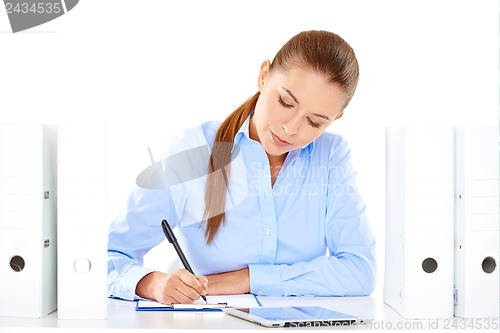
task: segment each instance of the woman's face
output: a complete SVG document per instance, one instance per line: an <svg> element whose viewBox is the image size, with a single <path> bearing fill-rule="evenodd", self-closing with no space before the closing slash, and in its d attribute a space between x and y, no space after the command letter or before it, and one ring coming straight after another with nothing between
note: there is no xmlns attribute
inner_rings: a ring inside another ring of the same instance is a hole
<svg viewBox="0 0 500 333"><path fill-rule="evenodd" d="M260 94L254 113L250 119L250 138L261 143L268 155L279 156L296 149L305 147L323 133L328 126L342 115L342 107L344 102L345 94L339 86L328 82L325 76L305 67L295 67L288 71L276 70L269 72L269 61L265 61L262 65L259 75L258 84Z"/></svg>

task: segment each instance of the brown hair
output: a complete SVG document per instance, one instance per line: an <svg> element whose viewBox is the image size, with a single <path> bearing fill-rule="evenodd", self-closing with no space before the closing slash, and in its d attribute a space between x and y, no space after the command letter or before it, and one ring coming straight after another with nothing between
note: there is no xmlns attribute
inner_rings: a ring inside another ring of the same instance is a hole
<svg viewBox="0 0 500 333"><path fill-rule="evenodd" d="M325 75L331 83L336 84L344 90L345 96L344 108L346 107L354 94L359 76L358 64L354 52L347 42L337 35L327 31L306 31L298 34L290 39L277 53L270 66L270 72L277 70L286 70L294 66L305 66ZM229 179L232 144L237 133L247 118L255 108L260 92L258 92L243 103L224 120L216 134L208 168L208 173L205 191L205 207L203 219L207 221L205 235L208 245L212 242L219 227L225 220L224 210L226 199L227 186Z"/></svg>

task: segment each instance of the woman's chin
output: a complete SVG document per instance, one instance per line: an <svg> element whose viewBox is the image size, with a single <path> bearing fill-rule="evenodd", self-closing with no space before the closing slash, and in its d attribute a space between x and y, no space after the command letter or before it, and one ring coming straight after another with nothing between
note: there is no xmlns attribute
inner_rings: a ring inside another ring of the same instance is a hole
<svg viewBox="0 0 500 333"><path fill-rule="evenodd" d="M275 145L272 143L268 144L263 144L263 147L267 154L273 156L280 156L289 152L290 150L291 149L286 149L283 147L279 147Z"/></svg>

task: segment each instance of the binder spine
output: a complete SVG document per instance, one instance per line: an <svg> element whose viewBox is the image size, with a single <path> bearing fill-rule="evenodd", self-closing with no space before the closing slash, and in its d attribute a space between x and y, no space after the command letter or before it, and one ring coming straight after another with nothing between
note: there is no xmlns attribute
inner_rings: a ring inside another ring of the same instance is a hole
<svg viewBox="0 0 500 333"><path fill-rule="evenodd" d="M0 293L5 300L16 300L12 302L0 302L0 316L31 317L42 317L56 309L56 246L55 177L55 156L57 141L57 132L55 126L39 124L5 123L0 125L0 274L1 278Z"/></svg>
<svg viewBox="0 0 500 333"><path fill-rule="evenodd" d="M106 126L93 124L61 124L59 134L60 142L58 156L58 216L59 220L58 225L59 244L58 249L58 318L63 319L107 319L107 270L106 261L107 253L106 188Z"/></svg>
<svg viewBox="0 0 500 333"><path fill-rule="evenodd" d="M467 318L479 318L498 317L500 311L499 302L499 271L498 267L499 255L499 198L498 191L499 177L498 144L499 140L498 131L498 126L468 126L456 128L455 143L455 249L455 282L456 296L454 306L454 312L455 316Z"/></svg>
<svg viewBox="0 0 500 333"><path fill-rule="evenodd" d="M453 132L451 127L407 127L386 128L386 179L387 183L386 194L386 264L384 290L384 301L406 318L448 318L453 316Z"/></svg>

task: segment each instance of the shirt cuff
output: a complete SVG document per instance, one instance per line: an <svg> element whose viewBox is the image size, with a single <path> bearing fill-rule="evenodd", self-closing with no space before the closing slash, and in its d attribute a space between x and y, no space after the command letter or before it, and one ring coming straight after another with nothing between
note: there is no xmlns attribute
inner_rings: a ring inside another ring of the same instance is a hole
<svg viewBox="0 0 500 333"><path fill-rule="evenodd" d="M281 286L281 267L278 265L269 265L249 264L250 286L250 292L256 295L282 296L283 294Z"/></svg>
<svg viewBox="0 0 500 333"><path fill-rule="evenodd" d="M123 277L121 283L121 288L119 288L118 295L112 295L126 300L134 300L141 299L141 297L137 296L135 292L138 282L146 275L154 271L154 270L149 269L142 266L135 266L129 270Z"/></svg>

